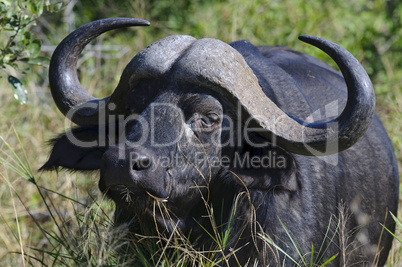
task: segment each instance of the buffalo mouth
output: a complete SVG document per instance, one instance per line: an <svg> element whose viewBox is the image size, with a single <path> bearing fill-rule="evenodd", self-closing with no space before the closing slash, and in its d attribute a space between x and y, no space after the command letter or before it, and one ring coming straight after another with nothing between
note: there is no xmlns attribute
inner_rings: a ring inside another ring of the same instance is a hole
<svg viewBox="0 0 402 267"><path fill-rule="evenodd" d="M159 197L152 195L149 191L145 191L150 197L159 202L168 202L168 197L164 198Z"/></svg>
<svg viewBox="0 0 402 267"><path fill-rule="evenodd" d="M160 202L164 203L168 202L168 196L159 196L154 192L151 190L147 190L133 187L124 185L113 185L109 187L107 191L110 196L115 200L120 200L117 202L122 203L122 202L127 204L125 205L130 205L131 203L139 201L143 201L149 198L150 198L158 202Z"/></svg>

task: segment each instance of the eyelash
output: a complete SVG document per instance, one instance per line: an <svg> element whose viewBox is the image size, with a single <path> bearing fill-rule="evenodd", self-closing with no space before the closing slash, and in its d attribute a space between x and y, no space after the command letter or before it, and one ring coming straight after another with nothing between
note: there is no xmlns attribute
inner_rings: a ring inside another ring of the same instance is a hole
<svg viewBox="0 0 402 267"><path fill-rule="evenodd" d="M210 114L203 116L197 115L195 119L193 119L191 124L193 125L194 124L198 121L200 121L200 123L204 128L208 128L213 126L214 125L218 122L219 122L219 117L215 114Z"/></svg>
<svg viewBox="0 0 402 267"><path fill-rule="evenodd" d="M200 119L202 124L207 127L210 127L214 125L217 121L217 119L212 118L208 116L206 117L204 117Z"/></svg>

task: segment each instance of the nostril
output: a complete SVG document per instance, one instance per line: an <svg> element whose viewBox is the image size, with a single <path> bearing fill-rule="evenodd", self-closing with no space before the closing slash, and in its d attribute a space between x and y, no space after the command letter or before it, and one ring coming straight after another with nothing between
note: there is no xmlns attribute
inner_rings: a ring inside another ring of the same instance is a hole
<svg viewBox="0 0 402 267"><path fill-rule="evenodd" d="M138 171L145 170L149 168L150 168L152 162L151 162L150 158L144 156L139 158L134 162L132 166L133 170Z"/></svg>

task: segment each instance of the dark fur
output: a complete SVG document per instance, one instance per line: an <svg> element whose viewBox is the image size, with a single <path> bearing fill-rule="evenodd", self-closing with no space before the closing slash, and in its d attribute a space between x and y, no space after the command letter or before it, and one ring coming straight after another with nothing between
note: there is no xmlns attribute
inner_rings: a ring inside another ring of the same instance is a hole
<svg viewBox="0 0 402 267"><path fill-rule="evenodd" d="M54 147L49 160L41 169L51 170L60 167L77 170L101 169L99 188L116 202L116 223L129 223L134 216L143 224L156 224L160 230L171 231L176 224L195 244L207 249L214 244L199 225L212 232L204 201L214 208L215 220L223 232L231 216L235 218L228 248L236 249L245 246L235 255L241 264L258 259L260 266L274 266L284 264L285 256L263 242L257 233L263 231L289 255L297 260L301 260L284 228L289 231L298 243L303 253L310 252L313 244L317 263L322 263L339 252L342 231L349 233L352 251L347 251L347 259L339 255L333 262L333 266L357 263L374 263L375 253L379 252L378 265L384 265L393 239L388 233L384 233L378 247L383 221L389 229L394 230L394 225L389 217L385 220L388 211L397 212L398 196L398 173L396 161L391 143L379 120L375 118L366 135L352 147L336 155L320 157L310 157L292 154L270 144L260 148L249 146L241 135L235 135L235 145L222 148L207 145L215 138L226 141L229 133L222 131L225 121L219 120L208 129L203 128L200 119L192 120L194 114L206 115L212 111L219 115L234 114L233 109L225 100L210 94L207 88L196 88L177 84L173 81L167 81L161 93L143 101L138 111L149 123L152 117L156 126L155 137L162 142L177 137L185 124L194 131L193 143L182 137L172 145L161 147L153 147L148 139L141 147L119 147L117 142L101 147L83 149L73 145L62 135L52 142ZM282 109L293 117L303 119L337 99L339 104L332 112L337 115L342 111L346 101L346 87L342 76L325 64L307 55L282 47L255 47L244 41L230 44L241 53L258 78L265 93ZM286 162L286 168L237 168L231 165L210 168L204 158L197 170L190 166L197 152L207 154L209 158L226 156L233 159L235 154L259 156L274 152L276 156L282 156ZM158 168L153 173L148 169L141 169L133 172L129 160L119 160L116 155L122 149L127 156L132 152L153 160L170 155L172 162L175 155L187 155L164 169ZM165 220L162 213L156 210L155 219L149 214L154 201L146 192L158 197L170 196L166 205L173 220ZM78 139L93 140L98 134L97 127L82 127L72 131ZM184 117L179 116L169 107L161 107L154 110L156 117L151 116L150 103L169 103L183 111ZM140 127L138 123L127 126L127 139L134 141L139 139ZM343 216L351 215L345 227L334 233L338 220ZM263 143L267 141L252 132L249 137L256 143ZM127 189L131 201L126 201L120 193ZM231 215L231 207L237 201L238 209ZM329 248L324 252L317 249L323 244ZM145 88L152 87L150 82L139 85ZM199 142L205 145L202 149L195 145ZM293 265L287 258L284 265ZM329 228L329 237L323 238ZM328 120L331 118L319 118L316 120ZM337 165L330 164L337 160ZM121 184L125 187L114 186Z"/></svg>

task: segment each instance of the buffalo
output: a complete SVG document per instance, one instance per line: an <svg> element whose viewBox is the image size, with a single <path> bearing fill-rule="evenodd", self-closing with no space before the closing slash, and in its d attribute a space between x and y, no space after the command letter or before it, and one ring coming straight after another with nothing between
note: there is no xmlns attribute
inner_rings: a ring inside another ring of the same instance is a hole
<svg viewBox="0 0 402 267"><path fill-rule="evenodd" d="M111 95L103 99L95 99L81 87L77 74L77 59L86 45L103 32L129 26L148 26L148 21L129 18L112 18L92 22L74 31L59 44L52 57L49 72L51 93L59 110L77 126L53 139L50 157L43 166L43 170L69 169L75 171L100 170L99 189L115 202L115 224L152 228L159 233L179 231L187 236L194 247L207 250L213 248L214 242L209 236L215 226L223 232L230 227L225 250L228 254L227 264L235 266L250 263L260 266L293 266L315 247L314 262L319 265L330 259L333 265L385 265L393 237L382 230L384 225L393 232L395 226L388 212L396 214L398 202L398 168L392 145L379 119L374 115L375 97L370 79L360 63L347 51L338 45L318 37L300 36L301 40L317 47L328 54L337 64L342 74L315 58L282 46L255 46L244 40L228 44L216 39L196 39L190 36L169 36L150 45L135 56L126 67L116 88Z"/></svg>

